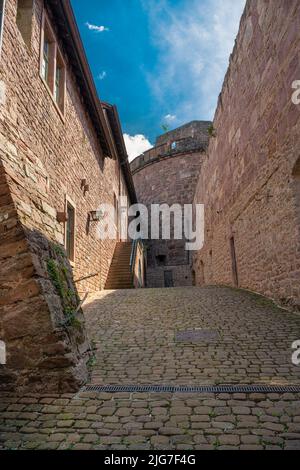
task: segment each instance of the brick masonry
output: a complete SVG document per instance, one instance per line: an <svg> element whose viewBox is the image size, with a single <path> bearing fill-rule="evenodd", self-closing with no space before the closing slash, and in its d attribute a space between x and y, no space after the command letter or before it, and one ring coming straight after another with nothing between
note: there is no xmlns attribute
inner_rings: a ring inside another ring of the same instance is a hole
<svg viewBox="0 0 300 470"><path fill-rule="evenodd" d="M300 204L299 169L300 141L300 106L292 103L292 83L300 78L299 46L300 42L300 6L297 0L283 1L249 0L242 18L238 36L220 97L214 121L216 137L211 139L207 155L203 162L194 202L206 204L206 238L204 248L194 258L197 284L220 284L235 285L265 294L285 303L300 306L300 228L299 208ZM234 242L237 274L234 275Z"/></svg>
<svg viewBox="0 0 300 470"><path fill-rule="evenodd" d="M83 319L80 309L71 325L66 324L66 313L75 310L79 302L77 292L82 293L103 289L113 254L116 241L99 241L96 235L96 223L89 223L88 213L98 208L100 203L114 203L114 195L128 194L118 159L108 158L103 153L96 131L84 102L69 59L54 22L53 26L66 62L67 72L65 115L63 119L39 74L41 29L43 2L38 0L33 3L31 40L25 44L16 22L16 1L7 0L6 5L0 68L0 256L1 260L0 277L1 286L0 295L0 338L7 342L7 366L0 371L12 388L25 389L72 390L86 380L87 372L88 344L85 337ZM61 247L64 243L65 225L57 221L57 212L64 212L66 195L71 198L76 207L75 265L71 267ZM54 260L60 272L49 273L49 260ZM60 276L62 286L53 285L53 276ZM85 193L81 183L84 178L90 189ZM71 301L67 305L58 289L65 290L61 293Z"/></svg>
<svg viewBox="0 0 300 470"><path fill-rule="evenodd" d="M192 204L195 190L208 139L207 129L210 123L195 121L158 138L156 146L133 161L131 167L135 186L139 202L146 205L150 212L150 204L167 204L171 206L179 203L183 209L184 204ZM147 287L164 287L169 279L173 286L191 286L193 282L191 267L192 257L190 252L185 250L185 240L149 240L145 241L147 246ZM151 222L149 218L149 235L151 231ZM172 148L173 142L176 142L176 147Z"/></svg>

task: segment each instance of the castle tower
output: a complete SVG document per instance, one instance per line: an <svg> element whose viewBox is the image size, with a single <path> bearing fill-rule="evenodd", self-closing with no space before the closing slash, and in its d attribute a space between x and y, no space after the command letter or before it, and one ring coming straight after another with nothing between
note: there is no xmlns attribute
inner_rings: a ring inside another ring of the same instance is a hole
<svg viewBox="0 0 300 470"><path fill-rule="evenodd" d="M192 204L201 164L207 148L209 138L208 129L211 123L207 121L193 121L185 125L158 137L156 141L155 147L136 158L131 164L131 169L139 203L146 205L150 213L150 204L169 204L167 205L180 204L183 209L184 204ZM185 250L186 239L176 240L172 239L172 222L171 225L171 240L147 240L147 287L166 287L189 286L193 285L192 266L192 252ZM151 221L149 220L149 233L151 233Z"/></svg>

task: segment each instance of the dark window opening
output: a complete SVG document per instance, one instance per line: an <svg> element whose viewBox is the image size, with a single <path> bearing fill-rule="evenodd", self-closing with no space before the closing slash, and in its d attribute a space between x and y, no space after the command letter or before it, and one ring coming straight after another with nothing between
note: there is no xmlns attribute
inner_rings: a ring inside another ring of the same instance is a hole
<svg viewBox="0 0 300 470"><path fill-rule="evenodd" d="M68 201L67 203L67 213L66 234L66 249L67 255L70 261L74 262L75 258L75 209Z"/></svg>
<svg viewBox="0 0 300 470"><path fill-rule="evenodd" d="M239 284L238 277L237 262L235 245L235 241L234 237L231 237L230 242L231 257L232 263L232 269L233 281L235 286L238 287Z"/></svg>
<svg viewBox="0 0 300 470"><path fill-rule="evenodd" d="M292 176L293 176L293 189L295 201L296 215L296 221L298 228L300 234L300 159L299 157L295 165Z"/></svg>
<svg viewBox="0 0 300 470"><path fill-rule="evenodd" d="M200 286L206 285L205 284L205 272L204 263L201 259L199 266L199 282Z"/></svg>
<svg viewBox="0 0 300 470"><path fill-rule="evenodd" d="M159 255L157 256L156 257L156 261L158 266L164 266L166 263L166 255Z"/></svg>
<svg viewBox="0 0 300 470"><path fill-rule="evenodd" d="M137 229L137 233L141 234L141 224L139 224L141 223L137 224L136 231ZM141 215L142 214L138 211L136 214L136 218L139 219Z"/></svg>
<svg viewBox="0 0 300 470"><path fill-rule="evenodd" d="M196 274L195 270L192 270L192 285L195 286L196 286Z"/></svg>
<svg viewBox="0 0 300 470"><path fill-rule="evenodd" d="M32 29L33 7L33 0L17 0L17 16L16 20L18 28L26 45L30 48L31 47Z"/></svg>

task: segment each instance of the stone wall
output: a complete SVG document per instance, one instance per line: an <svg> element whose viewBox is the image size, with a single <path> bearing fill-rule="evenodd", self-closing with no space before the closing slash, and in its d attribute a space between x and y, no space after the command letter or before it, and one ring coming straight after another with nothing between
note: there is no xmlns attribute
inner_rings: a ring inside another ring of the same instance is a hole
<svg viewBox="0 0 300 470"><path fill-rule="evenodd" d="M148 160L146 156L146 152L131 163L138 201L148 207L150 213L150 204L167 204L171 206L179 203L183 209L184 204L192 204L201 165L204 155L204 150L208 140L208 135L206 131L206 144L203 140L196 150L182 152L177 149L170 153L168 152L159 154L157 149L161 149L161 145L153 149L152 152L157 152L156 158ZM185 250L185 240L149 240L145 241L147 248L147 287L162 287L166 285L165 276L171 275L173 279L171 283L175 286L192 286L191 260L192 261L191 253ZM191 127L184 126L185 138L189 143L191 136L191 131L195 128L195 123L191 123ZM174 131L174 137L178 138L181 129ZM167 142L172 141L172 136L169 132ZM149 220L149 234L151 230L151 220Z"/></svg>
<svg viewBox="0 0 300 470"><path fill-rule="evenodd" d="M300 44L300 5L298 0L248 0L242 19L238 36L220 97L214 121L215 137L211 139L207 155L203 163L194 202L205 204L206 236L204 248L195 256L194 264L197 283L237 285L275 298L285 303L300 304L300 255L299 208L299 187L296 183L296 164L300 154L300 106L292 103L292 83L300 78L299 48Z"/></svg>
<svg viewBox="0 0 300 470"><path fill-rule="evenodd" d="M3 135L10 141L13 156L17 162L19 173L23 173L28 188L32 188L31 193L22 198L23 206L22 212L26 215L26 223L41 231L47 231L50 238L62 244L64 235L64 225L56 222L56 213L64 211L66 194L76 205L76 247L74 271L75 280L87 278L77 284L81 292L103 289L116 242L100 241L96 238L95 223L88 224L88 212L97 209L100 203L114 203L114 196L127 191L119 188L119 165L116 160L105 158L86 110L82 103L79 89L71 69L67 67L66 117L63 121L39 74L40 32L42 9L42 1L35 2L33 21L31 47L30 51L26 46L16 24L16 6L14 1L9 0L6 7L5 24L0 69L5 105L1 107ZM85 179L90 191L84 192L81 183ZM30 203L34 191L35 203ZM16 165L11 157L10 164Z"/></svg>
<svg viewBox="0 0 300 470"><path fill-rule="evenodd" d="M159 146L163 144L170 143L183 140L187 145L190 139L192 139L194 143L207 145L207 130L211 125L211 121L192 121L178 128L163 134L157 138L155 146ZM188 148L185 149L188 150Z"/></svg>
<svg viewBox="0 0 300 470"><path fill-rule="evenodd" d="M2 162L0 161L0 313L0 339L6 343L7 358L6 366L0 366L0 390L16 390L24 392L28 390L69 391L76 390L87 378L87 364L89 347L85 334L84 321L77 293L72 278L71 267L61 247L50 241L43 233L26 227L20 223L20 215L14 200L14 192L20 190L16 175L6 171Z"/></svg>
<svg viewBox="0 0 300 470"><path fill-rule="evenodd" d="M0 221L0 306L0 339L6 342L8 353L7 367L0 370L12 387L20 389L36 389L61 390L76 389L87 378L88 345L85 336L82 314L80 309L76 312L79 302L78 294L103 289L115 247L115 241L99 241L96 235L96 224L89 221L89 212L95 210L104 202L114 204L114 195L127 194L118 161L104 157L96 132L92 124L62 42L58 38L67 66L66 114L63 119L39 74L42 8L43 2L39 0L33 2L32 27L31 41L26 45L17 25L15 0L6 0L6 7L0 65L0 160L1 164ZM63 249L65 226L57 221L57 213L65 211L65 197L70 197L76 206L75 261L71 268ZM82 179L90 186L87 192L83 190Z"/></svg>

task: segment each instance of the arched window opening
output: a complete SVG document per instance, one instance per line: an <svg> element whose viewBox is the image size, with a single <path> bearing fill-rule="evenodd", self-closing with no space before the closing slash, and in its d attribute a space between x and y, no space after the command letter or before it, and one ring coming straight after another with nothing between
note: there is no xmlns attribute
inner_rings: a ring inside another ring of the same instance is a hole
<svg viewBox="0 0 300 470"><path fill-rule="evenodd" d="M295 180L300 180L300 157L299 157L295 165L292 173Z"/></svg>
<svg viewBox="0 0 300 470"><path fill-rule="evenodd" d="M196 274L194 268L192 271L192 285L195 286L196 286Z"/></svg>
<svg viewBox="0 0 300 470"><path fill-rule="evenodd" d="M202 260L201 259L199 266L199 282L200 286L203 286L205 283L205 275L204 264Z"/></svg>

